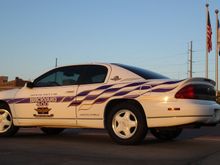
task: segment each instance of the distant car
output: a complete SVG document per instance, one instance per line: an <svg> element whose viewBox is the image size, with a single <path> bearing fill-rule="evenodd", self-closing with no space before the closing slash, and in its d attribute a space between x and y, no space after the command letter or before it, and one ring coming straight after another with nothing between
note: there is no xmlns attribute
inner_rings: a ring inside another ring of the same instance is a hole
<svg viewBox="0 0 220 165"><path fill-rule="evenodd" d="M66 128L106 128L109 134L114 141L121 144L135 144L140 142L145 138L148 128L156 138L164 140L170 140L177 137L185 126L189 126L198 127L206 125L216 125L220 120L220 105L215 102L215 82L209 79L201 78L196 78L181 80L173 80L159 74L143 69L137 67L120 64L83 64L79 65L66 66L53 69L37 78L32 82L27 83L23 88L4 91L0 92L0 136L12 136L17 132L19 127L40 127L44 133L53 135L61 133Z"/></svg>

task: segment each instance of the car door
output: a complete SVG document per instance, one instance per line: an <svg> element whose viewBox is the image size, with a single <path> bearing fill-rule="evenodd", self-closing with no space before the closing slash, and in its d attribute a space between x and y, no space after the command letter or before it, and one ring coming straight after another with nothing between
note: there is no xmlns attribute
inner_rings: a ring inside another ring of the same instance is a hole
<svg viewBox="0 0 220 165"><path fill-rule="evenodd" d="M105 105L106 104L101 104L102 100L109 96L110 96L108 92L103 92L105 91L111 86L106 83L111 69L110 66L106 65L107 66L101 65L97 65L93 64L95 65L90 65L84 66L84 73L81 80L78 90L76 100L71 104L76 106L78 108L76 109L77 115L77 126L82 127L92 127L97 128L102 126L103 124L103 116Z"/></svg>
<svg viewBox="0 0 220 165"><path fill-rule="evenodd" d="M76 95L81 74L82 71L80 66L69 66L65 67L57 68L53 70L46 73L38 78L33 82L32 86L26 86L17 93L16 98L21 100L14 105L16 110L17 118L21 120L18 120L25 125L57 125L72 126L76 125L76 106L70 106L71 102L74 101Z"/></svg>

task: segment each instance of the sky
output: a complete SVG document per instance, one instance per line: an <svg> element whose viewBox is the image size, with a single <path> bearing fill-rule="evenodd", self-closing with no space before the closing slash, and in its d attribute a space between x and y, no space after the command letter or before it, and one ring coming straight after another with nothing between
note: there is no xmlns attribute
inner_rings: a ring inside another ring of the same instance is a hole
<svg viewBox="0 0 220 165"><path fill-rule="evenodd" d="M206 11L205 5L208 1L209 5L213 35L213 50L209 55L209 77L214 80L215 68L215 9L220 9L220 0L0 0L0 75L9 76L9 80L18 77L28 80L33 80L46 71L55 67L55 59L58 58L58 66L96 62L122 63L142 67L154 71L175 79L183 79L187 77L188 64L188 43L193 40L193 77L205 77Z"/></svg>

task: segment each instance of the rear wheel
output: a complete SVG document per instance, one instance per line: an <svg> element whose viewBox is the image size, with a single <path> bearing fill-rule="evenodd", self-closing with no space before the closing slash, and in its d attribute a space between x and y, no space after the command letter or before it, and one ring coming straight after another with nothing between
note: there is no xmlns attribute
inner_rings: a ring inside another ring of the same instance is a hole
<svg viewBox="0 0 220 165"><path fill-rule="evenodd" d="M11 136L18 132L18 127L14 126L13 121L13 119L10 111L8 107L4 105L0 105L0 136L2 137Z"/></svg>
<svg viewBox="0 0 220 165"><path fill-rule="evenodd" d="M182 128L153 128L150 130L153 135L158 139L163 140L172 140L176 138L181 134L182 130Z"/></svg>
<svg viewBox="0 0 220 165"><path fill-rule="evenodd" d="M42 127L41 129L45 134L50 135L57 135L63 132L64 128L50 128Z"/></svg>
<svg viewBox="0 0 220 165"><path fill-rule="evenodd" d="M113 140L117 143L122 144L135 144L139 143L144 140L145 137L147 132L147 127L146 120L145 116L138 107L132 104L124 103L123 103L114 107L109 113L107 117L107 122L106 126L109 134Z"/></svg>

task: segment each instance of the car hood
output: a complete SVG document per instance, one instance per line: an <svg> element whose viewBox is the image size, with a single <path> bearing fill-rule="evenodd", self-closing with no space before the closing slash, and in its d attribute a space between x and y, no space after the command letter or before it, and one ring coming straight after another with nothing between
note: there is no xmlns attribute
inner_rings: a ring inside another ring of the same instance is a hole
<svg viewBox="0 0 220 165"><path fill-rule="evenodd" d="M0 100L3 99L14 98L16 94L20 89L16 88L16 89L7 90L3 91L0 92Z"/></svg>

